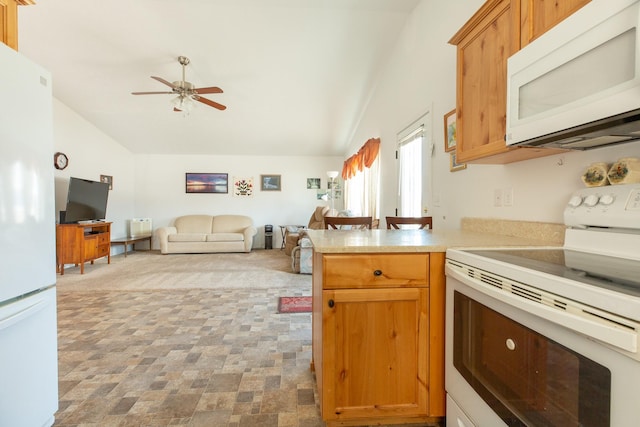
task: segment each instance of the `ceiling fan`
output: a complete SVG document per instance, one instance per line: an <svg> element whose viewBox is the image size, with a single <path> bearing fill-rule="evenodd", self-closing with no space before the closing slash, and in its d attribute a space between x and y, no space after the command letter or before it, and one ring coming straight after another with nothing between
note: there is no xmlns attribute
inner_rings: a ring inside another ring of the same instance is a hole
<svg viewBox="0 0 640 427"><path fill-rule="evenodd" d="M179 56L178 61L182 66L182 80L171 83L163 78L155 76L150 77L170 87L171 91L136 92L132 92L133 95L166 94L173 94L178 96L170 101L174 107L174 111L184 112L188 112L192 109L194 105L193 101L197 101L220 110L224 110L228 107L200 96L204 94L223 93L223 90L218 87L195 88L193 84L185 80L185 67L191 62L186 56Z"/></svg>

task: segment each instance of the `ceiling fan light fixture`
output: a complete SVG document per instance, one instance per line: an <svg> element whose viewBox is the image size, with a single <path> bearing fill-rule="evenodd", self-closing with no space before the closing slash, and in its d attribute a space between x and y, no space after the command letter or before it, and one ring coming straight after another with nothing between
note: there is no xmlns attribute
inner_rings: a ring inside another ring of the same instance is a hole
<svg viewBox="0 0 640 427"><path fill-rule="evenodd" d="M175 98L171 100L171 103L176 110L182 111L187 113L191 111L194 107L194 103L191 97L184 95L180 95Z"/></svg>

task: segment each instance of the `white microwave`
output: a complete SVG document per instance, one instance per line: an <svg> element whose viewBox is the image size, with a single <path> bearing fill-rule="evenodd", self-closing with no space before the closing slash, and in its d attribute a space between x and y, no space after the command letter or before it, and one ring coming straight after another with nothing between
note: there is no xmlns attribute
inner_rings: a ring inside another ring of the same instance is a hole
<svg viewBox="0 0 640 427"><path fill-rule="evenodd" d="M593 0L508 59L506 145L542 146L583 150L640 139L640 0Z"/></svg>

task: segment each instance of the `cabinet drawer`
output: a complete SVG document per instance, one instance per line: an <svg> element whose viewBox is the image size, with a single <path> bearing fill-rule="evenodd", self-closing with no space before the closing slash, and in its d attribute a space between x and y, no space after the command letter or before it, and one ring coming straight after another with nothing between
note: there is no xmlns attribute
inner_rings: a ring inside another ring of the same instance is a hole
<svg viewBox="0 0 640 427"><path fill-rule="evenodd" d="M324 289L337 289L379 287L427 286L429 274L429 254L384 253L386 254L375 254L323 255L323 263Z"/></svg>
<svg viewBox="0 0 640 427"><path fill-rule="evenodd" d="M105 244L110 242L110 237L109 233L101 233L97 235L98 243L99 244Z"/></svg>
<svg viewBox="0 0 640 427"><path fill-rule="evenodd" d="M96 258L98 258L106 256L109 254L110 249L109 245L99 245L96 250Z"/></svg>

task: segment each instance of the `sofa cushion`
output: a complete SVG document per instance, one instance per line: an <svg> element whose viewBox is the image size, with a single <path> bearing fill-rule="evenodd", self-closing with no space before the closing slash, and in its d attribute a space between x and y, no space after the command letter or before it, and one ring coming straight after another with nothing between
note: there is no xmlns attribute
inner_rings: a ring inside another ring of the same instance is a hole
<svg viewBox="0 0 640 427"><path fill-rule="evenodd" d="M213 218L213 222L210 229L207 233L243 233L245 228L252 226L253 222L250 217L239 215L218 215Z"/></svg>
<svg viewBox="0 0 640 427"><path fill-rule="evenodd" d="M174 225L176 227L178 234L185 233L199 233L206 234L210 232L212 227L212 223L213 217L210 215L187 215L176 218Z"/></svg>
<svg viewBox="0 0 640 427"><path fill-rule="evenodd" d="M206 234L206 242L220 242L239 241L243 241L245 236L241 233L220 233Z"/></svg>
<svg viewBox="0 0 640 427"><path fill-rule="evenodd" d="M176 234L171 234L167 237L169 242L204 242L207 234L201 233L178 233Z"/></svg>

